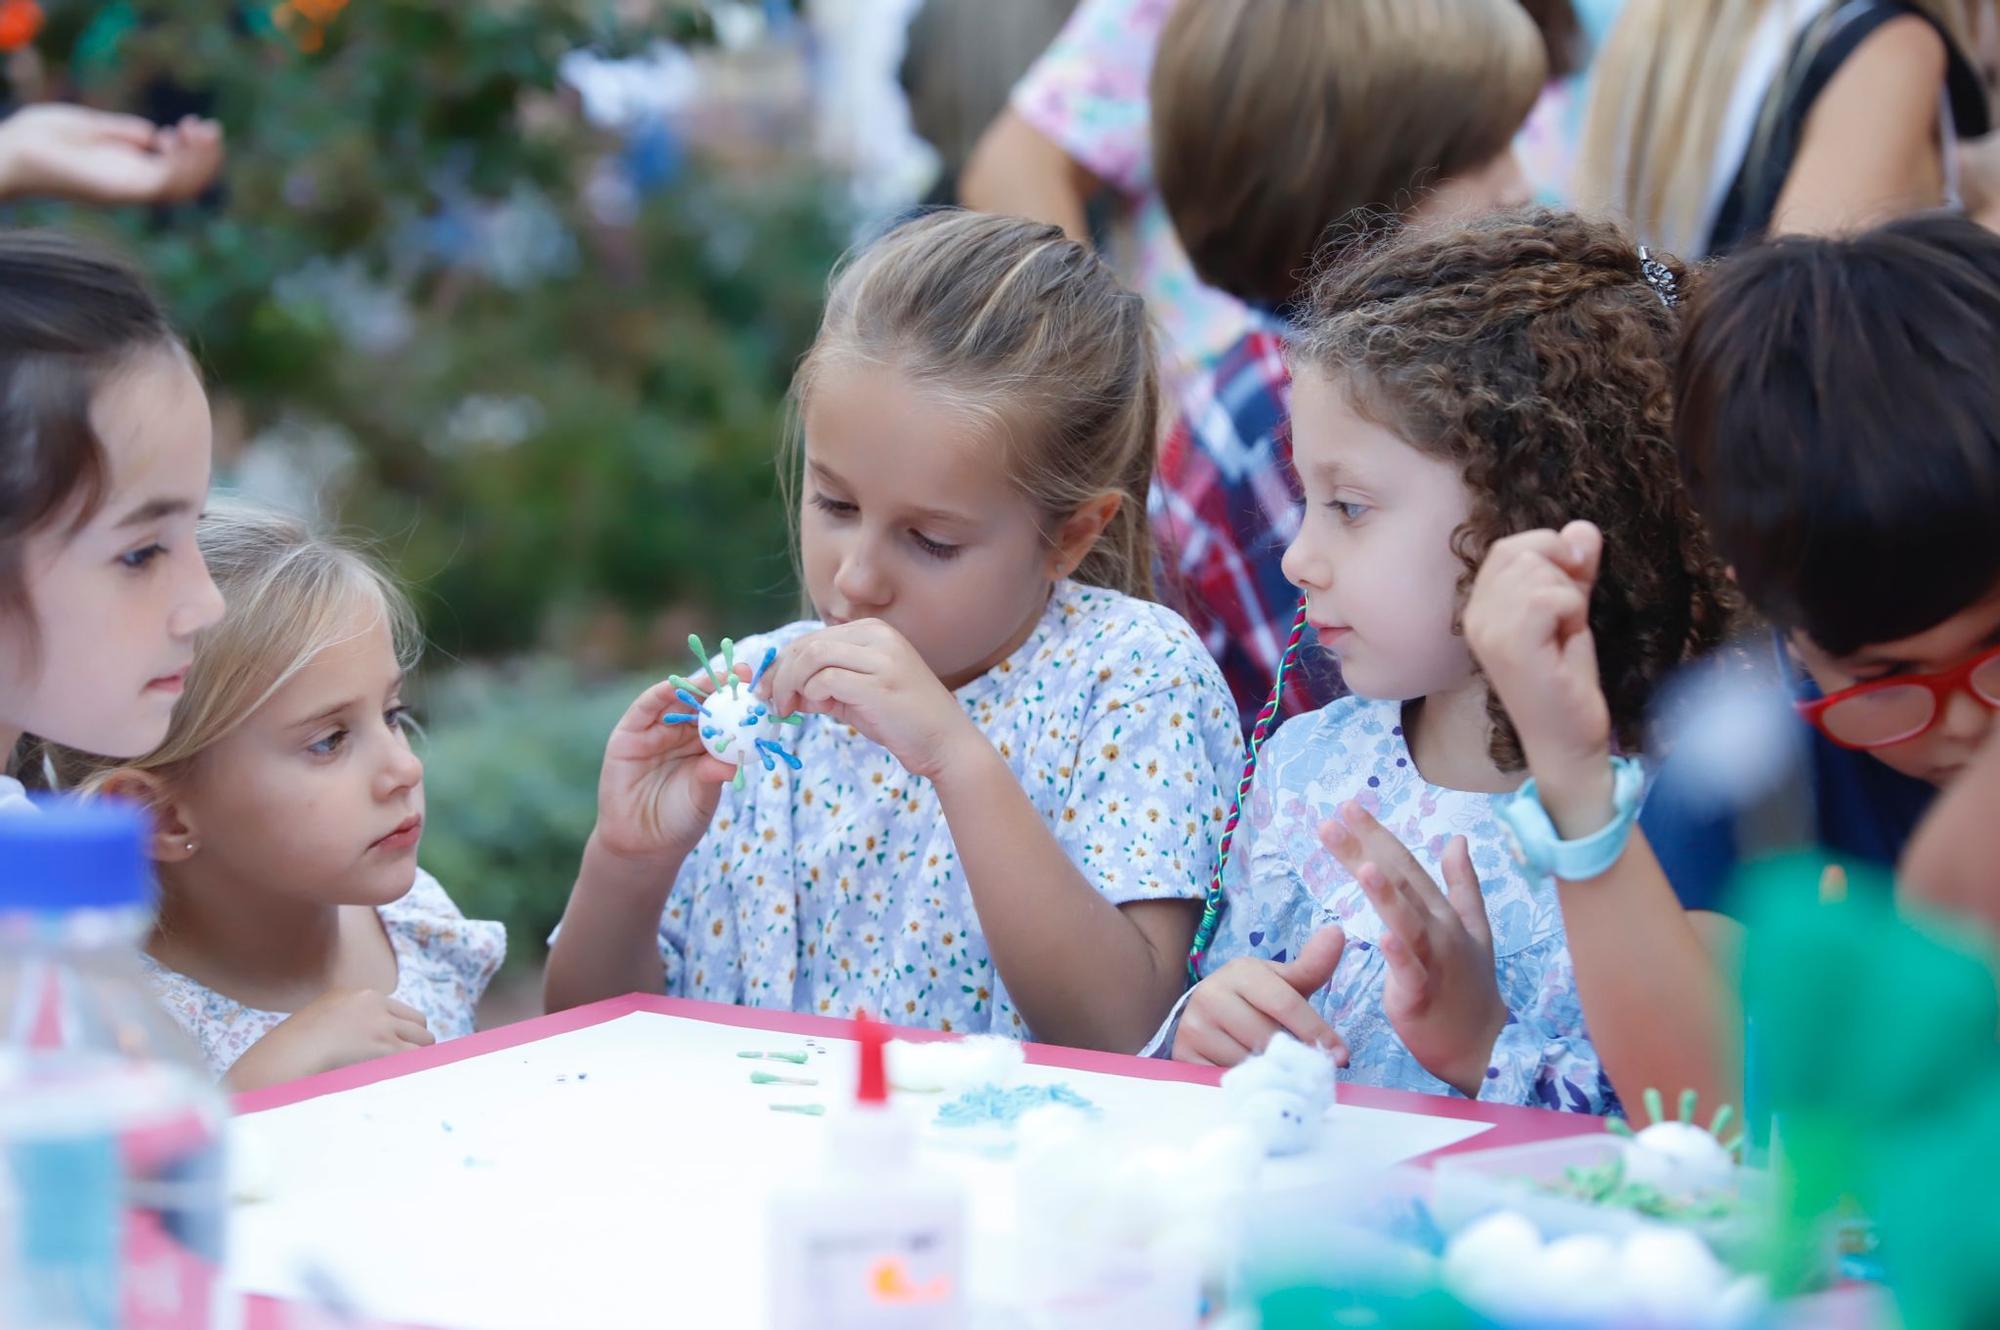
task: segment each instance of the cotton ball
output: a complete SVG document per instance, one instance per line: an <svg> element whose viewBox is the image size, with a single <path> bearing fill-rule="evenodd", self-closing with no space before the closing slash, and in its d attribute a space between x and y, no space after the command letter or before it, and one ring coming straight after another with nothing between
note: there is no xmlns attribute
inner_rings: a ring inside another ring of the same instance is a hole
<svg viewBox="0 0 2000 1330"><path fill-rule="evenodd" d="M1614 1276L1626 1306L1670 1324L1691 1324L1707 1320L1714 1303L1729 1281L1729 1273L1698 1236L1682 1228L1650 1225L1630 1234L1620 1251Z"/></svg>
<svg viewBox="0 0 2000 1330"><path fill-rule="evenodd" d="M703 701L700 711L699 729L704 748L719 760L732 765L742 765L756 753L755 741L759 739L778 740L780 727L765 703L738 680L730 683Z"/></svg>
<svg viewBox="0 0 2000 1330"><path fill-rule="evenodd" d="M1734 1162L1712 1133L1696 1125L1669 1120L1655 1123L1641 1130L1624 1148L1624 1171L1628 1179L1661 1188L1709 1182L1727 1176Z"/></svg>
<svg viewBox="0 0 2000 1330"><path fill-rule="evenodd" d="M1614 1315L1623 1298L1615 1276L1620 1250L1610 1239L1600 1234L1587 1233L1568 1236L1548 1244L1532 1277L1524 1270L1520 1280L1529 1287L1522 1290L1524 1296L1533 1290L1539 1311L1554 1311L1581 1321L1596 1321Z"/></svg>
<svg viewBox="0 0 2000 1330"><path fill-rule="evenodd" d="M986 1084L1007 1085L1025 1061L1025 1052L1018 1041L999 1036L981 1035L954 1041L924 1041L891 1040L885 1048L886 1070L892 1087L907 1092L962 1091Z"/></svg>
<svg viewBox="0 0 2000 1330"><path fill-rule="evenodd" d="M1459 1232L1447 1244L1443 1259L1443 1276L1448 1286L1465 1303L1495 1312L1520 1305L1534 1294L1534 1289L1523 1289L1539 1270L1544 1250L1539 1232L1532 1222L1514 1211L1500 1211L1481 1219Z"/></svg>
<svg viewBox="0 0 2000 1330"><path fill-rule="evenodd" d="M1249 1128L1262 1143L1267 1155L1300 1154L1312 1145L1325 1114L1334 1101L1334 1068L1330 1057L1282 1032L1273 1035L1264 1052L1234 1067L1222 1076L1225 1108L1232 1121Z"/></svg>
<svg viewBox="0 0 2000 1330"><path fill-rule="evenodd" d="M228 1133L225 1172L229 1200L236 1204L260 1203L272 1197L278 1166L269 1144L258 1131L243 1125L246 1119L234 1119Z"/></svg>

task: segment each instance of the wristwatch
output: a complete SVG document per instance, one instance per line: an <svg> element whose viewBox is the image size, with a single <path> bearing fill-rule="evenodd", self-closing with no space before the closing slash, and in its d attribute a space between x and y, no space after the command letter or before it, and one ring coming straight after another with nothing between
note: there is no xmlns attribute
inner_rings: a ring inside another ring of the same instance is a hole
<svg viewBox="0 0 2000 1330"><path fill-rule="evenodd" d="M1638 815L1646 780L1643 764L1633 757L1612 757L1614 815L1604 827L1580 839L1563 840L1540 800L1536 782L1531 778L1516 791L1498 796L1494 802L1495 811L1510 837L1514 859L1526 870L1568 881L1587 881L1606 873L1622 854Z"/></svg>

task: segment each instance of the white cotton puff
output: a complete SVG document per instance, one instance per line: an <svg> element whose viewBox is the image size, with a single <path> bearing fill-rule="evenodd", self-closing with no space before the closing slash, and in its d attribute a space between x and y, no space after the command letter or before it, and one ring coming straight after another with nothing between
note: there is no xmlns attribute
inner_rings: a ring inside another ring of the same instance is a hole
<svg viewBox="0 0 2000 1330"><path fill-rule="evenodd" d="M256 1129L242 1125L246 1119L233 1119L227 1135L226 1178L228 1198L232 1204L254 1204L270 1200L275 1189L276 1163L268 1144Z"/></svg>
<svg viewBox="0 0 2000 1330"><path fill-rule="evenodd" d="M1446 1284L1466 1304L1493 1313L1502 1313L1534 1293L1521 1286L1539 1272L1543 1245L1539 1231L1532 1221L1513 1211L1500 1211L1482 1218L1456 1234L1445 1247L1442 1270Z"/></svg>
<svg viewBox="0 0 2000 1330"><path fill-rule="evenodd" d="M1716 1305L1732 1283L1730 1274L1698 1236L1684 1229L1650 1226L1629 1235L1621 1249L1614 1278L1624 1293L1627 1308L1646 1313L1666 1324L1709 1324Z"/></svg>
<svg viewBox="0 0 2000 1330"><path fill-rule="evenodd" d="M1751 1321L1763 1308L1768 1296L1762 1280L1734 1277L1694 1232L1662 1224L1646 1223L1618 1238L1590 1233L1566 1236L1544 1245L1535 1223L1514 1211L1498 1211L1465 1228L1448 1242L1441 1267L1445 1283L1462 1302L1491 1316L1528 1323L1553 1319L1588 1323L1637 1318L1641 1323L1713 1330L1733 1330Z"/></svg>
<svg viewBox="0 0 2000 1330"><path fill-rule="evenodd" d="M1669 1120L1652 1124L1638 1132L1624 1149L1624 1173L1630 1180L1665 1189L1716 1184L1728 1176L1734 1161L1711 1132L1692 1124Z"/></svg>
<svg viewBox="0 0 2000 1330"><path fill-rule="evenodd" d="M1233 1123L1247 1128L1260 1140L1267 1155L1286 1155L1304 1152L1315 1141L1326 1112L1335 1103L1335 1066L1328 1055L1282 1032L1273 1035L1265 1050L1226 1072L1221 1079L1226 1114Z"/></svg>
<svg viewBox="0 0 2000 1330"><path fill-rule="evenodd" d="M960 1092L986 1084L1006 1086L1025 1061L1025 1052L1019 1042L1001 1036L981 1035L953 1041L889 1041L885 1051L887 1075L894 1089L909 1092Z"/></svg>
<svg viewBox="0 0 2000 1330"><path fill-rule="evenodd" d="M782 741L782 727L770 713L767 704L738 680L731 680L724 688L705 699L699 714L700 733L704 747L712 756L732 765L741 765L756 756L755 740Z"/></svg>

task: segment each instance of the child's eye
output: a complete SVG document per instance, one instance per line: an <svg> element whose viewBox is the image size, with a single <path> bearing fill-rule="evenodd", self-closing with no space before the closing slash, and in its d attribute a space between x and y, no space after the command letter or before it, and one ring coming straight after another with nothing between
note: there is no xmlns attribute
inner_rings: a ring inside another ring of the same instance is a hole
<svg viewBox="0 0 2000 1330"><path fill-rule="evenodd" d="M347 729L341 728L336 730L308 745L308 751L316 755L330 756L336 753L343 744L348 734Z"/></svg>
<svg viewBox="0 0 2000 1330"><path fill-rule="evenodd" d="M385 712L385 722L390 729L399 731L406 730L415 723L410 707L398 704Z"/></svg>
<svg viewBox="0 0 2000 1330"><path fill-rule="evenodd" d="M1358 520L1370 510L1368 505L1356 502L1335 500L1330 502L1328 506L1337 512L1343 521L1351 523Z"/></svg>
<svg viewBox="0 0 2000 1330"><path fill-rule="evenodd" d="M816 492L811 500L814 506L827 513L840 516L850 515L858 510L857 505L850 502L833 499Z"/></svg>
<svg viewBox="0 0 2000 1330"><path fill-rule="evenodd" d="M956 557L961 551L961 546L934 541L918 531L912 530L911 535L913 540L928 556L940 560L949 560Z"/></svg>
<svg viewBox="0 0 2000 1330"><path fill-rule="evenodd" d="M154 560L167 552L165 547L156 542L121 554L117 561L124 567L134 570L142 570Z"/></svg>

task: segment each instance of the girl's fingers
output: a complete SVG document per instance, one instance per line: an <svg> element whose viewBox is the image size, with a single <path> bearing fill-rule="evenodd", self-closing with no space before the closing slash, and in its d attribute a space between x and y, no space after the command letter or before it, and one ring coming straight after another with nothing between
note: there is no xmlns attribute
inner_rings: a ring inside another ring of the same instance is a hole
<svg viewBox="0 0 2000 1330"><path fill-rule="evenodd" d="M1357 881L1387 930L1394 935L1405 950L1417 961L1427 961L1430 953L1431 917L1428 911L1412 899L1409 890L1384 875L1374 863L1363 864L1356 874Z"/></svg>
<svg viewBox="0 0 2000 1330"><path fill-rule="evenodd" d="M1594 583L1600 566L1603 547L1602 531L1593 523L1577 519L1565 525L1559 534L1564 546L1565 557L1561 562L1566 572L1587 586Z"/></svg>
<svg viewBox="0 0 2000 1330"><path fill-rule="evenodd" d="M1214 1028L1201 1028L1189 1039L1184 1049L1177 1045L1176 1057L1183 1061L1226 1069L1235 1066L1252 1056L1252 1052L1224 1032Z"/></svg>
<svg viewBox="0 0 2000 1330"><path fill-rule="evenodd" d="M1324 1049L1341 1065L1347 1064L1348 1051L1344 1041L1334 1028L1313 1008L1310 1002L1273 969L1260 968L1247 975L1242 993L1245 1000L1263 1016L1308 1046Z"/></svg>
<svg viewBox="0 0 2000 1330"><path fill-rule="evenodd" d="M839 667L829 667L821 670L809 680L799 694L800 709L815 712L825 712L838 705L855 703L880 679L875 673Z"/></svg>
<svg viewBox="0 0 2000 1330"><path fill-rule="evenodd" d="M1275 1026L1263 1020L1236 995L1230 993L1228 1001L1219 1002L1204 1012L1188 1014L1196 1017L1190 1032L1187 1016L1183 1017L1183 1031L1189 1034L1189 1046L1210 1064L1225 1067L1236 1065L1262 1048Z"/></svg>
<svg viewBox="0 0 2000 1330"><path fill-rule="evenodd" d="M873 648L844 634L844 626L807 635L787 648L767 676L765 692L773 711L780 716L789 715L798 709L798 699L808 681L830 666L863 671L879 658Z"/></svg>
<svg viewBox="0 0 2000 1330"><path fill-rule="evenodd" d="M424 1025L405 1021L398 1021L393 1024L392 1029L397 1039L404 1043L417 1047L426 1047L436 1043L435 1037Z"/></svg>
<svg viewBox="0 0 2000 1330"><path fill-rule="evenodd" d="M1451 908L1467 931L1484 949L1491 950L1491 931L1480 883L1471 863L1468 842L1464 836L1454 836L1447 846L1443 861L1443 870Z"/></svg>
<svg viewBox="0 0 2000 1330"><path fill-rule="evenodd" d="M385 1007L392 1017L400 1020L423 1024L427 1023L426 1018L421 1012L409 1005L393 998L387 998Z"/></svg>
<svg viewBox="0 0 2000 1330"><path fill-rule="evenodd" d="M1386 878L1405 888L1410 899L1429 913L1438 914L1444 907L1442 893L1430 875L1398 837L1381 824L1358 801L1350 800L1339 809L1340 817L1360 846L1366 860L1373 863Z"/></svg>
<svg viewBox="0 0 2000 1330"><path fill-rule="evenodd" d="M1422 992L1428 979L1428 966L1416 957L1400 936L1387 932L1378 945L1392 976L1412 992Z"/></svg>
<svg viewBox="0 0 2000 1330"><path fill-rule="evenodd" d="M670 680L664 680L651 686L636 699L623 715L615 728L619 732L638 734L655 729L660 725L662 715L671 712L687 712L691 710L678 696L680 689Z"/></svg>

